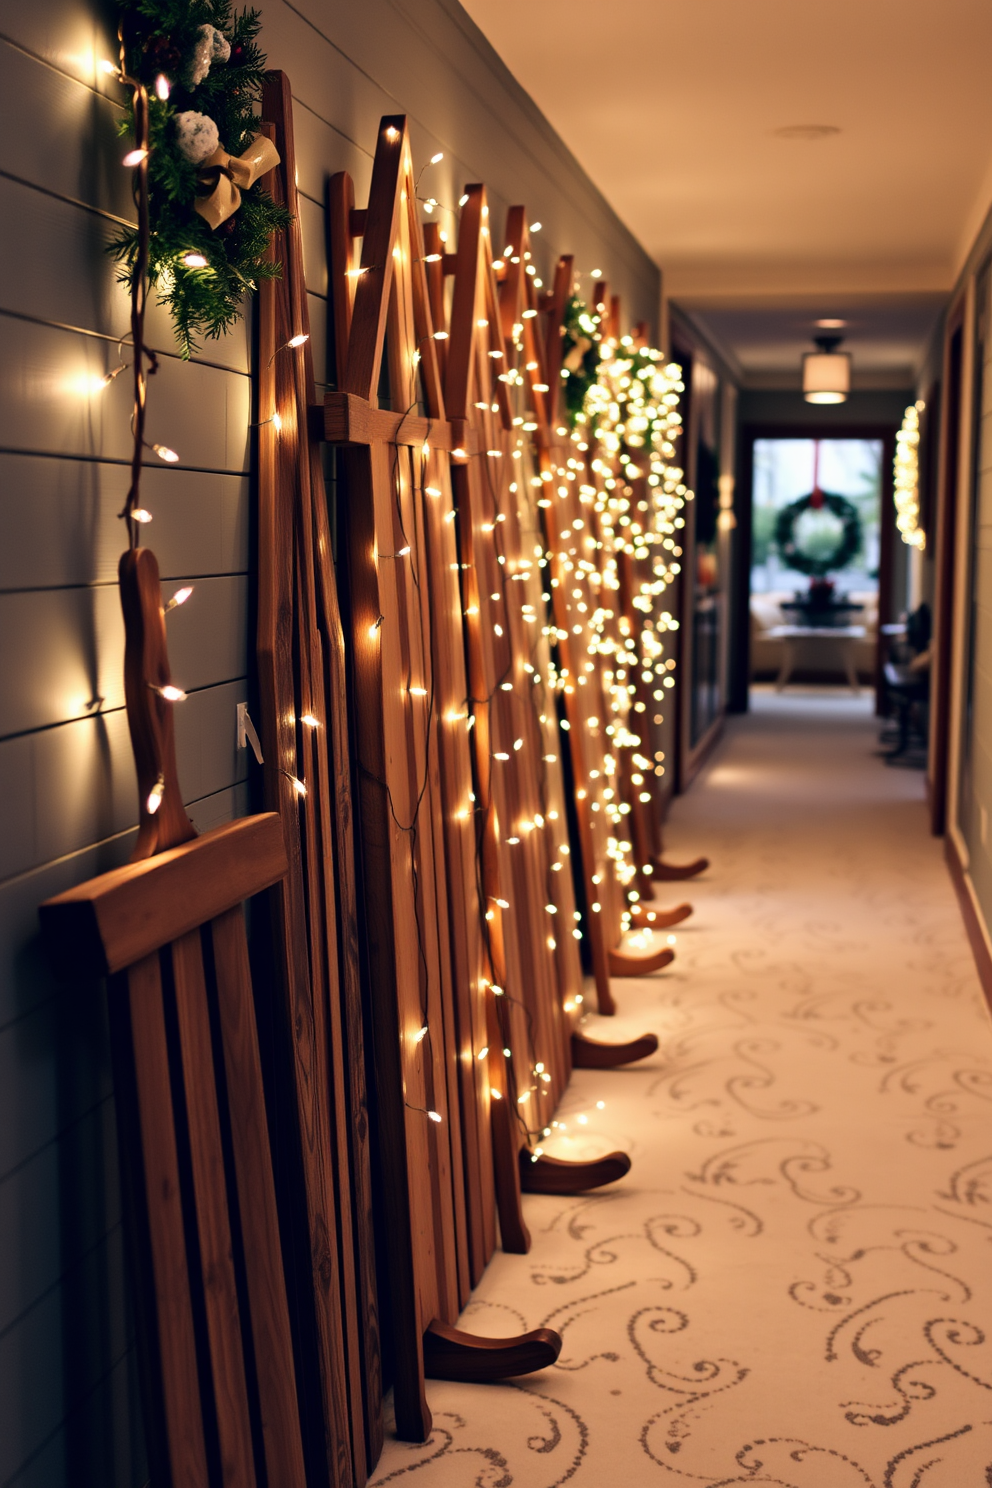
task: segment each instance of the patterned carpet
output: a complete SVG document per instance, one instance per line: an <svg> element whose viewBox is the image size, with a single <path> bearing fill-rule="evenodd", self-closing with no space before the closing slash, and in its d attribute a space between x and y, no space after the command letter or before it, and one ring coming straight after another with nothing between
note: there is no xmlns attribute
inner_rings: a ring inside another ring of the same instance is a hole
<svg viewBox="0 0 992 1488"><path fill-rule="evenodd" d="M992 1033L940 846L926 832L921 773L883 765L867 698L797 689L784 697L757 691L751 715L733 721L709 768L671 813L668 855L709 853L714 867L690 891L698 912L679 932L675 967L648 980L616 984L624 1015L594 1030L617 1039L650 1027L662 1037L656 1057L622 1072L577 1072L558 1115L564 1127L548 1150L581 1157L623 1146L635 1160L628 1179L586 1200L526 1199L534 1246L528 1257L497 1255L463 1317L464 1326L490 1335L545 1324L564 1334L558 1366L512 1385L428 1385L436 1429L424 1447L388 1441L373 1482L415 1488L525 1488L758 1484L813 1488L983 1488L992 1483Z"/></svg>

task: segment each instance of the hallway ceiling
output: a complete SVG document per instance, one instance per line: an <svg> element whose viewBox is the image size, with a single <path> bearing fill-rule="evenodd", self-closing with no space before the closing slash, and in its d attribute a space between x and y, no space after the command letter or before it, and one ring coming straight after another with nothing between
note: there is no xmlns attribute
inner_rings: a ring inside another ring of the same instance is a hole
<svg viewBox="0 0 992 1488"><path fill-rule="evenodd" d="M977 0L835 0L828 6L787 0L613 0L462 0L468 12L665 274L666 292L722 341L750 382L797 369L814 318L860 309L863 350L873 340L871 381L919 362L933 318L924 310L946 299L992 199L992 4ZM754 317L767 308L763 328Z"/></svg>

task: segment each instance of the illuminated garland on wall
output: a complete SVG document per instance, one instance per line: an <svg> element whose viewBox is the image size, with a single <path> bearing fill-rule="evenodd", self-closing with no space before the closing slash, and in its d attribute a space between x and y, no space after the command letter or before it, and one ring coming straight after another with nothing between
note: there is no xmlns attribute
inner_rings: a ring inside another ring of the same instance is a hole
<svg viewBox="0 0 992 1488"><path fill-rule="evenodd" d="M674 685L675 659L666 657L666 633L678 631L679 623L668 610L659 611L659 598L680 572L682 509L692 497L674 460L682 422L679 406L684 387L680 366L664 363L659 351L636 346L632 337L602 338L600 317L573 294L566 312L562 379L571 430L567 463L552 467L556 481L577 482L582 503L590 506L598 519L602 550L595 562L573 550L541 554L541 565L556 556L569 580L581 580L596 592L595 605L587 619L586 670L600 672L611 715L605 729L611 741L592 810L602 812L609 825L607 850L618 879L633 903L639 896L633 886L637 871L625 823L632 807L619 790L619 750L633 750L631 782L641 801L650 800L644 775L663 775L665 765L644 755L635 712L646 705L633 702L635 675L651 680L656 705ZM641 581L632 606L645 616L638 633L619 611L619 558L625 554L638 561L651 560L651 579ZM550 661L547 680L552 689L563 690L586 679L563 676ZM556 633L553 621L544 631L553 641ZM623 914L623 929L630 928L630 910ZM546 492L537 505L551 505ZM511 371L504 380L518 380Z"/></svg>
<svg viewBox="0 0 992 1488"><path fill-rule="evenodd" d="M594 386L599 373L601 322L601 316L573 294L568 300L563 321L562 358L562 374L564 401L570 425L574 427L584 408L587 397Z"/></svg>
<svg viewBox="0 0 992 1488"><path fill-rule="evenodd" d="M146 168L150 230L144 263L140 227L122 229L108 250L122 263L120 279L129 285L143 275L169 310L184 357L197 350L198 337L219 338L242 316L244 296L262 279L279 277L279 265L264 261L272 233L292 220L256 183L280 161L274 146L258 129L258 112L266 60L256 43L261 21L257 11L234 13L228 0L126 0L120 21L121 79L139 86L144 117L139 119L133 86L120 131L136 142L125 163Z"/></svg>
<svg viewBox="0 0 992 1488"><path fill-rule="evenodd" d="M660 597L681 571L678 537L684 525L683 507L692 497L674 460L682 422L679 405L684 386L678 364L663 364L660 351L635 346L632 337L602 341L597 379L589 389L572 438L580 449L592 439L599 451L589 467L596 477L593 508L601 517L604 543L612 550L606 560L606 585L619 590L618 556L624 553L637 560L651 560L652 579L642 583L631 604L646 617L638 635L632 635L626 617L617 618L607 603L594 616L588 654L598 657L610 702L614 749L634 750L632 784L643 784L643 771L664 772L664 766L641 753L642 740L633 710L645 704L632 704L634 672L653 679L656 704L673 685L674 660L665 658L664 634L678 630L679 622L666 610L651 618ZM631 805L613 797L603 805L613 830L608 846L619 881L636 901L638 894L631 888L637 872L623 826Z"/></svg>
<svg viewBox="0 0 992 1488"><path fill-rule="evenodd" d="M919 500L919 466L920 414L926 405L920 401L906 408L902 425L896 436L896 449L894 461L894 500L897 514L896 523L905 544L923 550L926 544L926 533L919 524L920 505Z"/></svg>

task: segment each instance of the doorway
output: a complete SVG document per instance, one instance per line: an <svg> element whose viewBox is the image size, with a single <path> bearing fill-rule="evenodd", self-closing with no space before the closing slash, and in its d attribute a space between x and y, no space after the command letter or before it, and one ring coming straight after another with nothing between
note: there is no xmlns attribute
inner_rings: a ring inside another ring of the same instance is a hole
<svg viewBox="0 0 992 1488"><path fill-rule="evenodd" d="M891 609L903 599L894 571L894 510L891 499L895 428L877 424L829 426L811 422L802 425L750 426L743 431L741 469L743 533L737 560L735 618L740 642L735 649L735 691L744 707L750 684L878 687L881 628L892 620Z"/></svg>

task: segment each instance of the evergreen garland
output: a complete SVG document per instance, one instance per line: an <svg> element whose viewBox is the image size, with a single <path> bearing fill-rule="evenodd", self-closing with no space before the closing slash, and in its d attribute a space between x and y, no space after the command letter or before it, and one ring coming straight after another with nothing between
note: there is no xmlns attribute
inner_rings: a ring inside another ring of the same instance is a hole
<svg viewBox="0 0 992 1488"><path fill-rule="evenodd" d="M601 328L599 314L591 311L581 299L573 295L569 299L565 312L562 351L562 373L564 398L570 426L574 427L577 418L583 409L588 392L597 379L600 357Z"/></svg>
<svg viewBox="0 0 992 1488"><path fill-rule="evenodd" d="M176 117L190 111L215 122L220 143L231 156L240 156L257 133L265 59L257 44L261 18L256 10L233 12L229 0L122 0L121 31L125 72L148 87L150 135L148 165L151 232L148 277L159 301L169 308L184 357L198 349L199 337L218 338L240 318L244 295L262 279L280 277L281 265L263 261L273 232L288 225L292 216L256 184L242 192L239 209L214 231L194 209L197 193L197 168L180 150ZM130 227L123 229L108 249L121 265L120 280L130 286L137 268L138 231ZM215 54L202 77L202 57L213 27L230 46L228 58ZM134 133L133 100L129 97L120 134ZM188 254L202 255L206 266L192 267L183 262ZM168 81L168 97L161 98L155 87L159 77Z"/></svg>

